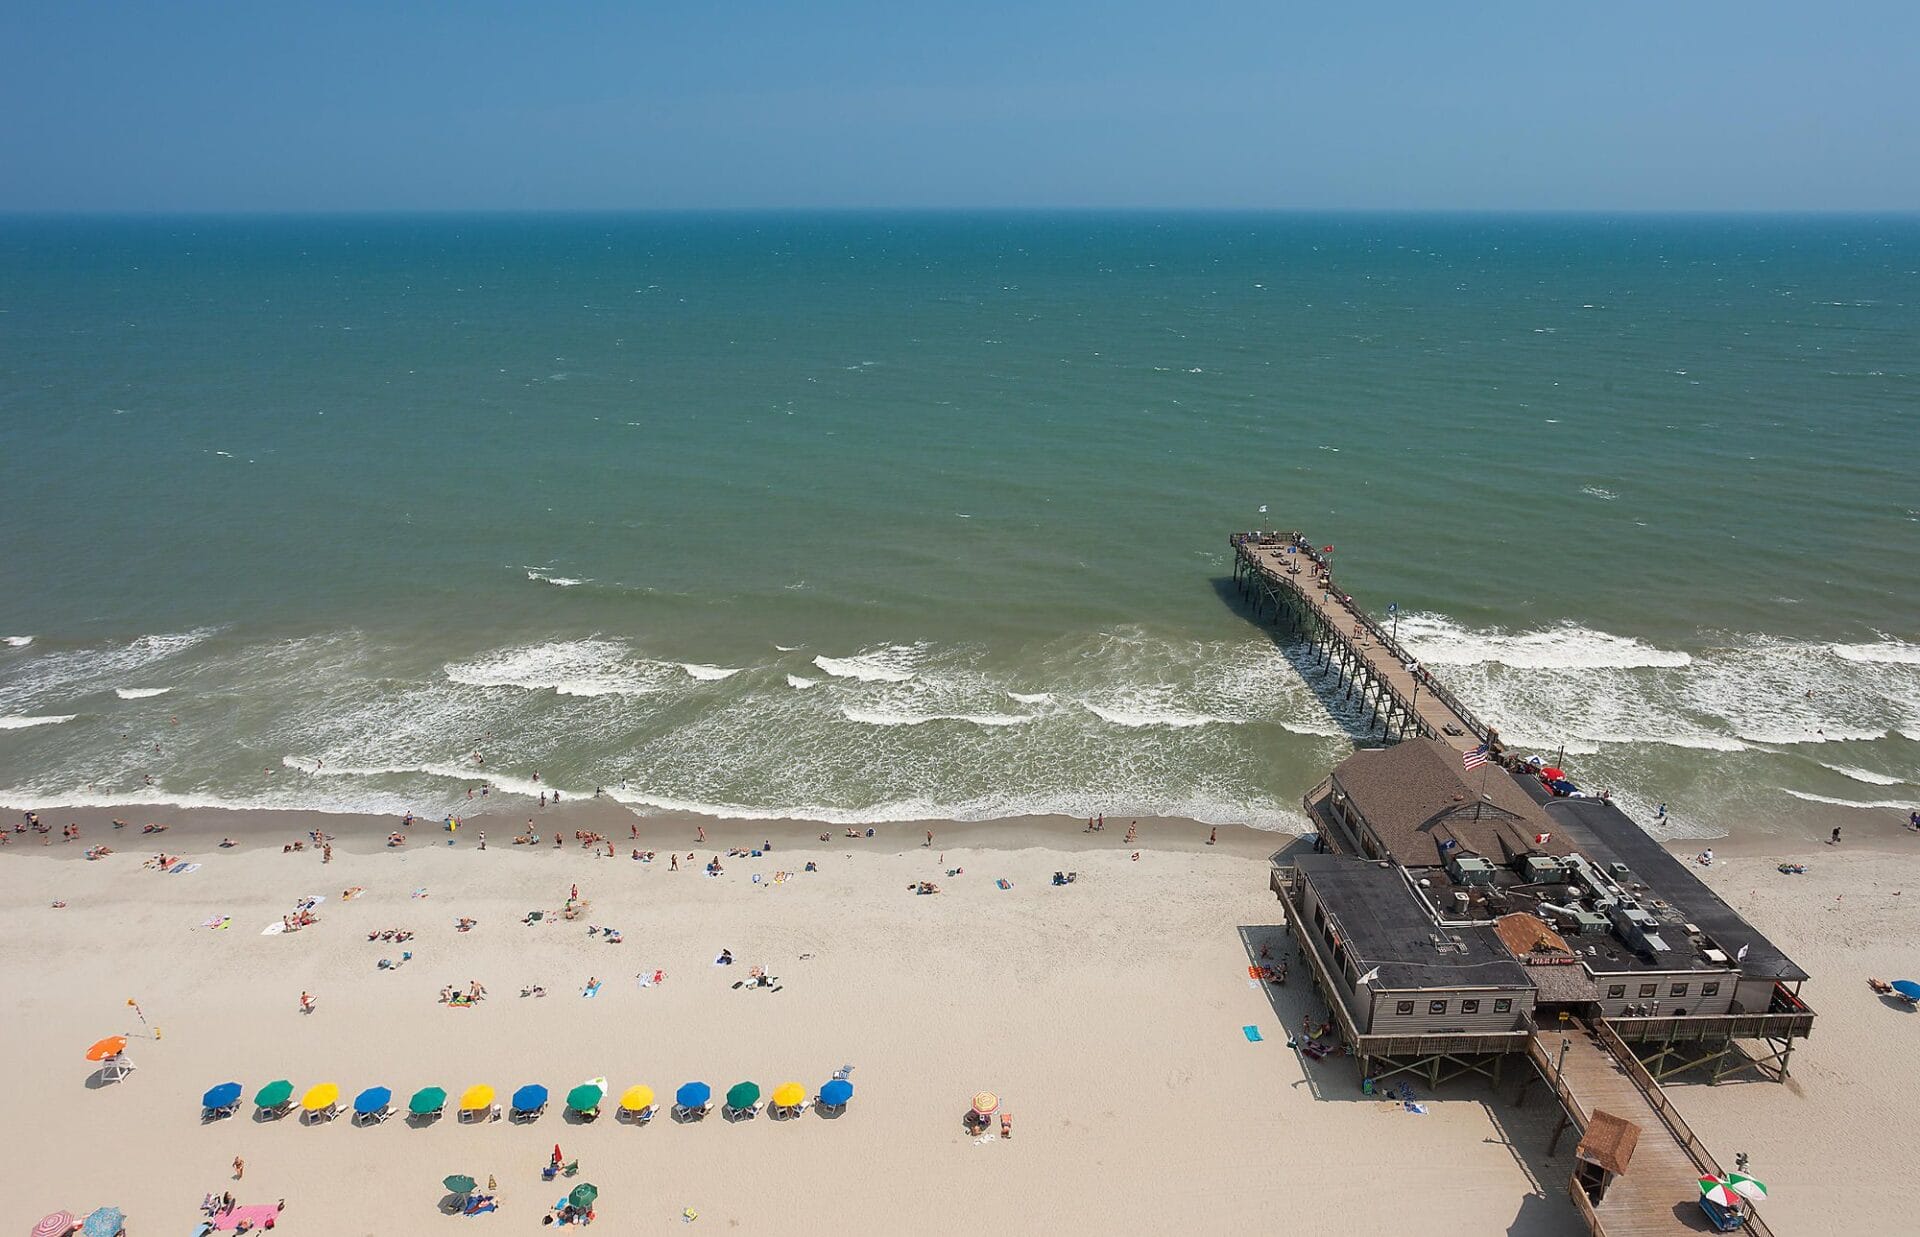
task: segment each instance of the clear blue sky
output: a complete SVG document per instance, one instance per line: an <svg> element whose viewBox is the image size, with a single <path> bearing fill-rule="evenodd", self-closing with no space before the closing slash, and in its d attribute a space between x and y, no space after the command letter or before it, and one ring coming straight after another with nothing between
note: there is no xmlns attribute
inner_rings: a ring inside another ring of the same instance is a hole
<svg viewBox="0 0 1920 1237"><path fill-rule="evenodd" d="M1126 207L1683 210L1920 208L1920 0L1802 3L1292 3L1287 0L854 2L409 3L12 0L0 18L0 210L315 210L784 207Z"/></svg>

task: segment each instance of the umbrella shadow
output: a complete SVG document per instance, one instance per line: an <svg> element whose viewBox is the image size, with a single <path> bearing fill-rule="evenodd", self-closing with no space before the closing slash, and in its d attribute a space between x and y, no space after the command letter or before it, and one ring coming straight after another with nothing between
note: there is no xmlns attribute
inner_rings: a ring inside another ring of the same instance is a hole
<svg viewBox="0 0 1920 1237"><path fill-rule="evenodd" d="M1907 1014L1912 1014L1920 1011L1920 1004L1892 994L1878 994L1880 1002L1885 1006Z"/></svg>
<svg viewBox="0 0 1920 1237"><path fill-rule="evenodd" d="M562 1120L567 1124L577 1126L594 1124L598 1119L599 1115L597 1110L591 1114L580 1112L570 1108L562 1110Z"/></svg>
<svg viewBox="0 0 1920 1237"><path fill-rule="evenodd" d="M847 1110L847 1105L829 1105L822 1103L815 1103L814 1110L820 1120L837 1120L844 1116Z"/></svg>
<svg viewBox="0 0 1920 1237"><path fill-rule="evenodd" d="M84 1086L90 1090L98 1090L115 1084L119 1079L109 1076L106 1070L102 1068L91 1073L84 1081Z"/></svg>
<svg viewBox="0 0 1920 1237"><path fill-rule="evenodd" d="M707 1108L687 1110L676 1106L669 1114L671 1120L679 1124L692 1124L703 1120L707 1114Z"/></svg>

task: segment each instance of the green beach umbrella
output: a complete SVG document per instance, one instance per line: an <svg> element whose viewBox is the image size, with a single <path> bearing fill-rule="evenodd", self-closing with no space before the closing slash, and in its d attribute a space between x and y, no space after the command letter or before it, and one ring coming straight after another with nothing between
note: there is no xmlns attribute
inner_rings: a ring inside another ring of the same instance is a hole
<svg viewBox="0 0 1920 1237"><path fill-rule="evenodd" d="M289 1080L281 1079L268 1083L255 1096L256 1105L263 1108L279 1107L290 1102L294 1086Z"/></svg>
<svg viewBox="0 0 1920 1237"><path fill-rule="evenodd" d="M1749 1200L1760 1201L1767 1198L1767 1188L1764 1182L1743 1173L1735 1172L1729 1174L1726 1180L1728 1188Z"/></svg>
<svg viewBox="0 0 1920 1237"><path fill-rule="evenodd" d="M593 1083L583 1083L570 1090L566 1098L567 1107L577 1112L588 1112L598 1107L605 1093L601 1087Z"/></svg>
<svg viewBox="0 0 1920 1237"><path fill-rule="evenodd" d="M447 1101L447 1092L441 1087L426 1087L415 1093L409 1103L409 1111L416 1115L423 1115L442 1109Z"/></svg>
<svg viewBox="0 0 1920 1237"><path fill-rule="evenodd" d="M580 1209L590 1209L598 1197L597 1187L589 1183L584 1183L575 1187L568 1196L568 1202L574 1207Z"/></svg>
<svg viewBox="0 0 1920 1237"><path fill-rule="evenodd" d="M735 1110L745 1110L758 1103L761 1095L761 1087L751 1082L741 1082L734 1085L726 1094L727 1106Z"/></svg>
<svg viewBox="0 0 1920 1237"><path fill-rule="evenodd" d="M461 1174L447 1176L443 1181L443 1186L452 1193L463 1195L470 1194L476 1189L476 1183L473 1177Z"/></svg>

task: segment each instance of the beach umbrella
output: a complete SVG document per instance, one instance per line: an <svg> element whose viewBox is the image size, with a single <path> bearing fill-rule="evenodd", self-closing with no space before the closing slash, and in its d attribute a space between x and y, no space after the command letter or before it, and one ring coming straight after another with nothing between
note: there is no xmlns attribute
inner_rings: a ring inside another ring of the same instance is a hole
<svg viewBox="0 0 1920 1237"><path fill-rule="evenodd" d="M1716 1177L1710 1176L1699 1178L1699 1187L1702 1195L1706 1200L1722 1207L1733 1208L1739 1207L1742 1201L1741 1196L1733 1192L1726 1181Z"/></svg>
<svg viewBox="0 0 1920 1237"><path fill-rule="evenodd" d="M775 1087L771 1097L772 1103L779 1108L789 1108L797 1106L805 1100L805 1088L797 1082L787 1082Z"/></svg>
<svg viewBox="0 0 1920 1237"><path fill-rule="evenodd" d="M427 1087L415 1092L409 1103L409 1111L416 1115L424 1115L441 1109L446 1104L447 1094L443 1088L435 1087Z"/></svg>
<svg viewBox="0 0 1920 1237"><path fill-rule="evenodd" d="M353 1107L356 1114L364 1115L383 1112L392 1100L392 1092L388 1087L376 1086L362 1091L355 1098Z"/></svg>
<svg viewBox="0 0 1920 1237"><path fill-rule="evenodd" d="M452 1193L460 1195L471 1194L476 1188L476 1180L471 1176L462 1174L448 1175L443 1180L443 1186Z"/></svg>
<svg viewBox="0 0 1920 1237"><path fill-rule="evenodd" d="M571 1089L566 1098L566 1103L569 1108L577 1112L590 1112L598 1107L605 1093L604 1088L594 1083L582 1083Z"/></svg>
<svg viewBox="0 0 1920 1237"><path fill-rule="evenodd" d="M120 1209L112 1207L101 1207L88 1215L83 1222L82 1231L85 1237L117 1237L125 1227L124 1213Z"/></svg>
<svg viewBox="0 0 1920 1237"><path fill-rule="evenodd" d="M976 1114L984 1117L997 1110L1000 1101L994 1093L983 1091L974 1096L972 1102L972 1111Z"/></svg>
<svg viewBox="0 0 1920 1237"><path fill-rule="evenodd" d="M123 1053L127 1045L126 1036L111 1036L95 1042L86 1052L85 1059L92 1062L100 1062Z"/></svg>
<svg viewBox="0 0 1920 1237"><path fill-rule="evenodd" d="M620 1107L630 1112L640 1112L652 1106L656 1100L652 1089L644 1085L635 1085L626 1090L620 1100Z"/></svg>
<svg viewBox="0 0 1920 1237"><path fill-rule="evenodd" d="M203 1107L209 1109L219 1109L232 1106L238 1101L243 1089L239 1082L226 1082L213 1087L203 1094Z"/></svg>
<svg viewBox="0 0 1920 1237"><path fill-rule="evenodd" d="M492 1087L482 1084L469 1087L460 1098L460 1109L470 1111L487 1108L493 1101L496 1092Z"/></svg>
<svg viewBox="0 0 1920 1237"><path fill-rule="evenodd" d="M728 1107L737 1110L744 1110L757 1104L762 1092L758 1085L749 1081L744 1081L734 1085L726 1094L726 1103Z"/></svg>
<svg viewBox="0 0 1920 1237"><path fill-rule="evenodd" d="M676 1103L685 1108L698 1108L707 1104L711 1097L711 1087L703 1082L689 1082L678 1089L676 1093Z"/></svg>
<svg viewBox="0 0 1920 1237"><path fill-rule="evenodd" d="M515 1091L512 1097L512 1106L515 1111L525 1112L535 1110L547 1103L549 1093L547 1087L537 1084L528 1084Z"/></svg>
<svg viewBox="0 0 1920 1237"><path fill-rule="evenodd" d="M598 1196L598 1190L596 1186L590 1183L583 1183L573 1188L568 1197L569 1204L578 1209L587 1209L592 1207Z"/></svg>
<svg viewBox="0 0 1920 1237"><path fill-rule="evenodd" d="M1912 980L1903 979L1892 982L1891 986L1893 990L1910 1001L1920 1001L1920 984Z"/></svg>
<svg viewBox="0 0 1920 1237"><path fill-rule="evenodd" d="M287 1103L292 1097L293 1085L289 1080L281 1079L269 1083L256 1094L254 1101L257 1106L264 1108L277 1108Z"/></svg>
<svg viewBox="0 0 1920 1237"><path fill-rule="evenodd" d="M822 1104L831 1107L840 1107L848 1103L855 1091L851 1082L845 1079L833 1079L822 1085L819 1094L819 1099Z"/></svg>
<svg viewBox="0 0 1920 1237"><path fill-rule="evenodd" d="M1565 771L1557 767L1547 767L1538 770L1539 776L1546 780L1554 781L1566 779Z"/></svg>
<svg viewBox="0 0 1920 1237"><path fill-rule="evenodd" d="M323 1083L310 1088L301 1099L302 1107L309 1112L321 1111L332 1107L339 1100L340 1088L336 1083Z"/></svg>
<svg viewBox="0 0 1920 1237"><path fill-rule="evenodd" d="M1729 1188L1736 1193L1752 1201L1761 1201L1767 1197L1767 1186L1757 1179L1742 1173L1735 1172L1728 1175L1727 1182Z"/></svg>
<svg viewBox="0 0 1920 1237"><path fill-rule="evenodd" d="M32 1230L32 1237L65 1237L76 1224L76 1219L70 1211L61 1210L49 1214L39 1221Z"/></svg>

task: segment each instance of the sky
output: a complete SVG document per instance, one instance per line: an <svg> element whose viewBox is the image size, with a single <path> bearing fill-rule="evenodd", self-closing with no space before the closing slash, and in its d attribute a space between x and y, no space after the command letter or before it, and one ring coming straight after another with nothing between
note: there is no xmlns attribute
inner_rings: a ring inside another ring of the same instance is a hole
<svg viewBox="0 0 1920 1237"><path fill-rule="evenodd" d="M42 212L984 208L1499 210L1916 210L1920 201L1920 2L1859 0L1840 5L1704 0L1594 4L1186 0L871 2L725 0L609 3L108 2L10 0L0 11L0 210Z"/></svg>

